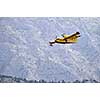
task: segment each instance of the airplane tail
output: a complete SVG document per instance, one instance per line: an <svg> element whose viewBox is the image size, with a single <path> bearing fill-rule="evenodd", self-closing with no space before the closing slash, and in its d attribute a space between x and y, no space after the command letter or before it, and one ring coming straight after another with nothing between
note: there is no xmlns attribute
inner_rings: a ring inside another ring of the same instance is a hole
<svg viewBox="0 0 100 100"><path fill-rule="evenodd" d="M50 46L54 46L52 45L56 42L49 42Z"/></svg>

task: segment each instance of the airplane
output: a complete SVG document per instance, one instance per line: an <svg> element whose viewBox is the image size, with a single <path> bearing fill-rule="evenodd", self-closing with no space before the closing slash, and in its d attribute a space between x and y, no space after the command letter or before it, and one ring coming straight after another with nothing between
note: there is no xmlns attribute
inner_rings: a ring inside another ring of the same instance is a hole
<svg viewBox="0 0 100 100"><path fill-rule="evenodd" d="M50 46L54 46L52 45L56 43L63 44L67 44L76 43L78 41L77 38L80 37L80 33L79 32L75 32L75 33L71 35L63 34L62 33L63 38L56 38L53 42L49 42Z"/></svg>

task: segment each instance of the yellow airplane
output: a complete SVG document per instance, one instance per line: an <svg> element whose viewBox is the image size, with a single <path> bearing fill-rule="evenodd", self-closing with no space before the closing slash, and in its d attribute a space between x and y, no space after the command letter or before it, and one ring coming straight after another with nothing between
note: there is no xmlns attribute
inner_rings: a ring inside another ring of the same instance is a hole
<svg viewBox="0 0 100 100"><path fill-rule="evenodd" d="M81 33L77 32L73 33L75 34L70 35L62 34L63 38L56 38L53 42L49 42L50 46L54 46L52 45L56 43L62 44L66 44L75 43L79 40L76 39L81 36L79 34Z"/></svg>

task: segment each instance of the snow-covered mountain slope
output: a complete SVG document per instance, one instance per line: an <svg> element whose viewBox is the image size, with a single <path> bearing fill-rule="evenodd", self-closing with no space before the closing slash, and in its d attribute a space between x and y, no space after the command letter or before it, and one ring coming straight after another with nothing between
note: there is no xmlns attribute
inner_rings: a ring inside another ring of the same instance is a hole
<svg viewBox="0 0 100 100"><path fill-rule="evenodd" d="M31 80L40 80L42 79L48 81L52 80L55 81L63 80L73 82L71 81L77 80L90 79L94 79L98 81L100 81L100 18L85 18L57 17L58 18L53 17L47 18L49 17L29 18L25 18L18 17L20 18L0 18L0 74L5 75L16 77L25 78ZM52 41L56 36L61 37L62 32L63 33L70 34L75 32L78 31L81 33L81 37L79 39L78 43L74 44L65 44L67 45L55 44L53 47L49 46L49 41Z"/></svg>

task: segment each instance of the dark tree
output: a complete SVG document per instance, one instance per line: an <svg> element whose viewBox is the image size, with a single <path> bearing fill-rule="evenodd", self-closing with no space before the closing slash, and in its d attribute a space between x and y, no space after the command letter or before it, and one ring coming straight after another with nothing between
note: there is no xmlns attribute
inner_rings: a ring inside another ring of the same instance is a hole
<svg viewBox="0 0 100 100"><path fill-rule="evenodd" d="M87 79L83 79L82 83L85 83L89 81Z"/></svg>
<svg viewBox="0 0 100 100"><path fill-rule="evenodd" d="M62 83L66 83L63 79L62 82Z"/></svg>
<svg viewBox="0 0 100 100"><path fill-rule="evenodd" d="M72 83L81 83L79 82L81 81L77 80Z"/></svg>

